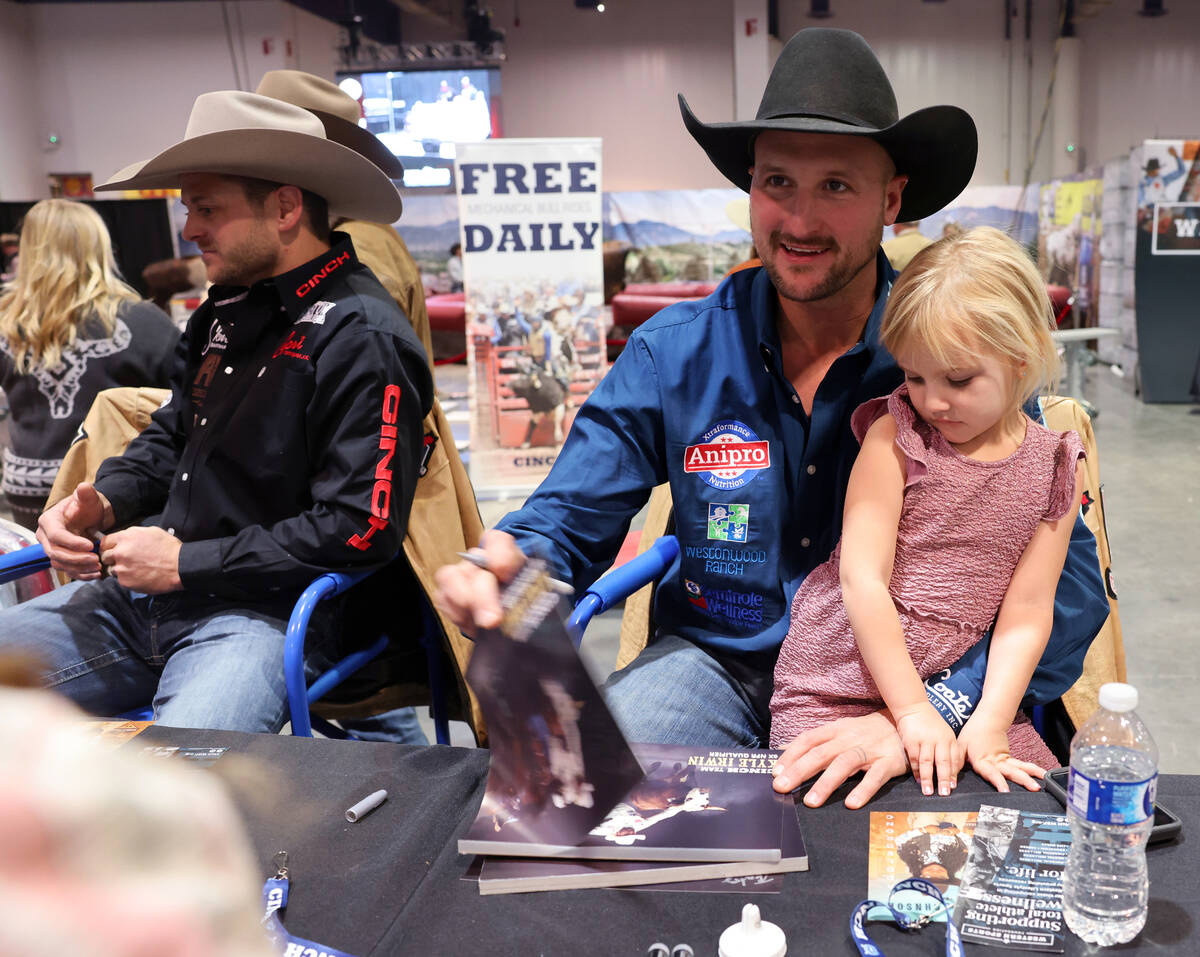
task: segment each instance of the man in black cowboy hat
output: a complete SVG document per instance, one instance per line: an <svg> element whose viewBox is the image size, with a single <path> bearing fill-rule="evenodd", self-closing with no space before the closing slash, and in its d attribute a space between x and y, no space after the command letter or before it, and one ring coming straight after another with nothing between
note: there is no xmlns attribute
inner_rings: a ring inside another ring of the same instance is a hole
<svg viewBox="0 0 1200 957"><path fill-rule="evenodd" d="M46 663L45 683L89 709L105 715L153 702L156 721L173 726L277 732L287 718L282 656L290 607L307 584L325 571L373 570L391 561L403 539L423 448L421 423L433 400L432 378L421 344L380 282L358 261L349 237L329 230L329 211L390 222L401 215L401 199L390 179L368 159L327 137L320 119L304 109L260 95L231 91L197 97L183 141L118 173L99 189L180 187L188 216L183 236L199 245L212 288L180 338L169 398L124 453L101 464L94 484L84 483L40 518L38 536L54 566L80 580L0 615L0 649L24 651ZM311 658L330 660L338 633L322 609L306 644Z"/></svg>
<svg viewBox="0 0 1200 957"><path fill-rule="evenodd" d="M583 588L607 568L653 486L670 482L680 556L656 588L654 615L657 632L644 650L606 682L606 699L630 739L717 746L761 746L767 739L773 669L796 587L830 554L840 534L847 479L857 451L849 416L863 401L893 391L903 376L878 340L879 321L895 274L879 247L885 224L922 219L954 199L975 169L976 135L970 116L953 106L930 107L900 120L891 86L869 46L849 30L808 29L790 39L772 72L755 121L704 125L679 98L684 122L720 171L749 194L752 236L764 266L731 274L707 299L668 307L639 329L578 416L548 478L522 509L507 516L481 544L497 576L507 579L527 553L547 559L556 574ZM856 771L866 772L845 803L861 807L888 778L906 772L905 755L889 716L883 713L844 719L796 739L782 757L774 785L785 792L823 769L804 800L817 806ZM1080 523L1060 588L1054 635L1032 688L1047 700L1059 696L1080 673L1086 648L1108 615L1091 536ZM465 562L440 572L443 601L464 625L492 626L499 621L496 579ZM962 662L931 682L930 700L952 727L962 727L982 687L987 642L980 642ZM737 528L722 519L737 505Z"/></svg>

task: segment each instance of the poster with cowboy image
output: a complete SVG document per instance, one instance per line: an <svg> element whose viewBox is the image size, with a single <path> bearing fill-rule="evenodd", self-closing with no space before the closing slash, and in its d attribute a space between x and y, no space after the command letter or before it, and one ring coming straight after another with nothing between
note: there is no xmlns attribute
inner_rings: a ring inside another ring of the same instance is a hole
<svg viewBox="0 0 1200 957"><path fill-rule="evenodd" d="M1130 153L1136 206L1136 224L1134 249L1138 359L1143 401L1192 403L1200 397L1200 328L1193 319L1197 290L1196 256L1200 255L1200 138L1146 140Z"/></svg>
<svg viewBox="0 0 1200 957"><path fill-rule="evenodd" d="M1200 140L1147 140L1142 145L1139 158L1135 150L1135 176L1138 228L1152 235L1152 253L1156 255L1187 253L1200 254L1200 230L1197 225L1197 208L1200 204Z"/></svg>
<svg viewBox="0 0 1200 957"><path fill-rule="evenodd" d="M470 404L470 471L476 490L534 488L547 474L578 410L606 371L603 300L601 147L600 139L500 139L459 146L455 170L463 260Z"/></svg>

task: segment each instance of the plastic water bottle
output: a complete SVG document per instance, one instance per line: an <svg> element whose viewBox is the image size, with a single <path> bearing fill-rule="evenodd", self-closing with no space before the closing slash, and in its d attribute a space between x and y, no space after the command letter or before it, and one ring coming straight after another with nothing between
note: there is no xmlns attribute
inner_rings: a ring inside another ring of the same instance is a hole
<svg viewBox="0 0 1200 957"><path fill-rule="evenodd" d="M1103 684L1099 692L1099 710L1078 730L1071 742L1067 810L1072 832L1072 844L1064 877L1063 908L1067 926L1084 941L1107 946L1132 940L1145 925L1148 905L1148 880L1145 847L1153 822L1158 756L1157 748L1135 709L1139 700L1136 689L1124 683Z"/></svg>

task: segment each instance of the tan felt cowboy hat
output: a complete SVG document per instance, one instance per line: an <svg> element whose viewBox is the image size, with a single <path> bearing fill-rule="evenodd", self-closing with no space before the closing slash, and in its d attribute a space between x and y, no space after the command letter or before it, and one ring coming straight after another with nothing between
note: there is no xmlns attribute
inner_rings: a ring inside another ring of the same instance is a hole
<svg viewBox="0 0 1200 957"><path fill-rule="evenodd" d="M302 71L283 69L267 71L255 92L304 108L314 113L323 123L326 137L351 149L368 159L381 169L393 180L401 179L404 171L403 164L378 138L359 125L360 109L359 103L330 81Z"/></svg>
<svg viewBox="0 0 1200 957"><path fill-rule="evenodd" d="M796 33L782 50L768 81L754 121L706 124L699 121L680 94L679 101L685 125L715 165L732 183L749 192L754 138L762 131L773 130L865 136L880 144L890 155L899 173L908 175L898 220L917 221L943 208L963 190L974 172L978 140L973 120L964 110L951 106L931 106L900 119L893 89L875 55L862 37L849 30L810 28Z"/></svg>
<svg viewBox="0 0 1200 957"><path fill-rule="evenodd" d="M135 163L115 173L108 181L96 187L96 191L178 187L181 174L199 172L244 176L297 186L324 198L334 215L392 224L402 212L402 199L385 172L351 149L326 138L321 121L311 112L270 97L238 91L204 93L195 100L183 140L147 161Z"/></svg>

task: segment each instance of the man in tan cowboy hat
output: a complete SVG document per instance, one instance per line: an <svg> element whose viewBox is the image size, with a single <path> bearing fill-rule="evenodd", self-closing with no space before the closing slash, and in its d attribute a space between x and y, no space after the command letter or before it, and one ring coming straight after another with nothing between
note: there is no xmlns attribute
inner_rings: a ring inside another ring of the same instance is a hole
<svg viewBox="0 0 1200 957"><path fill-rule="evenodd" d="M360 110L359 103L330 81L302 71L281 69L266 72L255 92L310 110L321 120L328 138L359 153L378 167L392 180L401 180L404 171L403 164L379 139L358 124ZM351 236L360 261L369 267L401 307L425 348L432 368L433 354L429 322L420 272L401 236L387 223L355 218L340 218L333 227Z"/></svg>
<svg viewBox="0 0 1200 957"><path fill-rule="evenodd" d="M952 106L930 107L901 119L888 78L864 39L850 31L815 28L796 33L781 52L752 122L703 124L679 98L685 124L719 170L749 194L751 233L763 266L732 273L707 299L673 305L639 328L578 416L549 476L522 509L508 516L482 540L489 566L506 579L528 553L547 559L555 574L582 589L610 565L633 518L655 486L669 482L680 555L656 588L654 614L657 632L643 651L622 648L623 667L606 683L606 698L629 739L723 746L761 745L767 742L773 670L796 588L831 552L839 537L848 474L857 452L849 417L862 402L892 392L903 376L878 340L879 321L895 274L879 248L884 226L899 219L916 220L939 210L963 189L975 168L976 132L969 115ZM866 772L845 803L861 807L887 779L906 772L905 752L888 715L847 718L796 739L781 759L775 785L785 792L823 769L805 801L817 806L856 771ZM1086 647L1108 614L1089 534L1063 576L1055 635L1035 685L1054 698L1078 676ZM464 626L498 623L497 580L471 563L460 563L439 572L442 600ZM978 696L986 652L983 643L930 689L931 701L948 723L961 725Z"/></svg>
<svg viewBox="0 0 1200 957"><path fill-rule="evenodd" d="M449 422L436 398L422 426L429 457L426 467L431 477L418 483L404 548L409 565L426 592L431 592L434 570L477 542L483 528L471 483L456 446ZM374 135L358 125L359 104L336 85L315 75L295 70L273 70L265 74L256 92L309 110L321 120L328 138L355 151L374 163L393 181L403 177L403 165ZM405 314L426 350L431 371L434 363L430 327L419 268L396 229L385 223L342 218L333 227L351 237L360 262L369 267ZM342 719L340 723L358 737L415 743L422 734L409 708L358 719ZM470 644L445 617L439 622L458 663L460 675L465 670ZM473 713L471 723L477 735L483 733L478 714ZM464 685L460 697L468 697ZM423 594L412 599L425 601Z"/></svg>
<svg viewBox="0 0 1200 957"><path fill-rule="evenodd" d="M306 110L255 94L217 91L196 98L183 140L151 159L122 170L97 189L180 187L188 215L184 236L199 245L212 287L180 338L170 397L122 455L103 462L93 484L85 483L41 516L38 537L54 565L79 581L0 615L0 646L33 652L46 663L46 683L93 711L111 714L153 701L156 721L178 726L276 732L285 721L286 697L280 664L288 614L300 591L323 571L373 569L390 562L403 537L423 449L421 422L432 401L433 387L424 351L384 288L357 260L350 238L329 230L329 213L392 221L400 215L401 200L388 176L359 154L327 138L320 120ZM310 664L329 660L339 637L325 611L307 645Z"/></svg>

